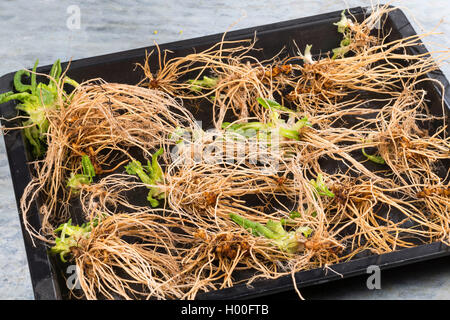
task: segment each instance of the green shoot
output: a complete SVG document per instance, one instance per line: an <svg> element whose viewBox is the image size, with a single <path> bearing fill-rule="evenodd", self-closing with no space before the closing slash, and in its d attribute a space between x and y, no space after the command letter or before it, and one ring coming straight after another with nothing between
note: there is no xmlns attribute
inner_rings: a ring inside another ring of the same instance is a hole
<svg viewBox="0 0 450 320"><path fill-rule="evenodd" d="M292 110L279 104L279 103L273 100L267 99L266 99L259 97L258 99L257 97L257 102L262 106L267 109L271 110L275 109L277 110L289 112L293 112Z"/></svg>
<svg viewBox="0 0 450 320"><path fill-rule="evenodd" d="M28 140L32 147L33 154L38 158L42 156L45 152L46 138L46 133L49 127L49 123L46 117L46 109L53 109L58 107L57 103L58 99L58 88L56 83L60 81L62 72L60 60L57 60L53 65L49 74L52 78L49 84L41 83L37 84L36 79L36 70L38 63L37 59L30 77L30 72L23 70L18 71L14 76L14 88L19 93L9 92L0 95L0 104L12 100L16 100L20 101L16 108L25 112L29 118L23 122L25 136ZM75 87L79 85L77 82L67 77L62 81ZM23 84L21 80L24 75L31 78L31 85Z"/></svg>
<svg viewBox="0 0 450 320"><path fill-rule="evenodd" d="M301 213L300 213L297 211L292 211L289 215L290 218L292 219L299 218L301 217Z"/></svg>
<svg viewBox="0 0 450 320"><path fill-rule="evenodd" d="M213 88L217 85L218 81L218 78L211 78L203 75L203 79L199 79L195 80L193 79L186 81L193 86L190 87L190 90L197 92L201 92L203 89L208 88Z"/></svg>
<svg viewBox="0 0 450 320"><path fill-rule="evenodd" d="M72 172L67 182L67 187L71 188L74 193L76 194L81 189L82 185L88 185L93 182L93 177L95 177L95 169L90 160L89 156L83 154L82 159L82 174L75 174Z"/></svg>
<svg viewBox="0 0 450 320"><path fill-rule="evenodd" d="M134 160L129 163L125 168L127 173L133 175L137 175L144 184L149 185L155 185L159 183L164 183L164 175L162 169L158 163L157 158L164 152L163 147L156 152L156 153L152 155L152 162L148 161L147 166L143 166L138 160ZM156 187L152 187L148 186L149 191L147 199L152 207L156 207L160 205L159 200L165 199L165 192L160 190L160 188Z"/></svg>
<svg viewBox="0 0 450 320"><path fill-rule="evenodd" d="M312 229L308 227L300 227L293 231L288 232L284 229L281 221L277 222L270 220L267 222L265 226L259 223L251 221L245 218L235 214L230 213L230 216L233 221L247 230L251 231L253 235L258 236L263 236L267 238L272 240L275 245L281 250L285 252L291 253L295 253L299 248L299 243L298 238L300 235L306 238L310 236L312 232Z"/></svg>
<svg viewBox="0 0 450 320"><path fill-rule="evenodd" d="M318 194L322 196L327 196L332 198L335 196L333 192L331 192L325 184L323 180L323 178L322 174L318 174L317 178L316 180L312 179L310 181L311 184L315 189Z"/></svg>
<svg viewBox="0 0 450 320"><path fill-rule="evenodd" d="M294 116L292 110L282 106L275 101L267 99L259 98L256 100L264 107L272 111L270 115L271 122L265 123L257 122L253 122L237 124L233 124L226 122L222 123L222 128L230 132L234 132L246 137L252 137L258 134L258 138L268 138L273 130L278 130L279 135L287 139L296 140L300 140L301 137L300 132L303 127L311 127L307 117L305 117L299 120L293 125L289 127L286 124L284 120L280 119L279 113L273 109L288 111L292 113L290 117Z"/></svg>
<svg viewBox="0 0 450 320"><path fill-rule="evenodd" d="M85 155L83 155L82 158L82 166L83 174L87 176L88 176L90 182L92 182L93 179L92 178L96 176L95 169L91 161L90 160L89 156Z"/></svg>
<svg viewBox="0 0 450 320"><path fill-rule="evenodd" d="M71 253L72 248L79 247L80 243L80 240L85 240L89 238L93 227L97 226L99 220L95 219L91 222L82 224L81 226L72 225L72 221L70 218L67 223L61 224L58 228L54 230L55 234L61 232L60 236L55 238L55 245L49 250L53 254L59 254L61 261L67 262L66 256Z"/></svg>
<svg viewBox="0 0 450 320"><path fill-rule="evenodd" d="M164 180L164 175L161 167L158 162L158 157L162 155L165 149L161 148L159 150L152 155L152 159L151 166L149 162L148 163L147 170L148 170L157 182L163 182Z"/></svg>
<svg viewBox="0 0 450 320"><path fill-rule="evenodd" d="M344 57L350 50L350 45L349 47L350 41L349 39L344 39L340 42L340 46L341 47L332 49L333 54L332 59L335 59L339 57Z"/></svg>
<svg viewBox="0 0 450 320"><path fill-rule="evenodd" d="M338 32L342 34L344 39L340 41L340 47L332 49L333 54L332 59L341 58L345 56L350 50L350 45L351 43L349 31L349 25L352 23L350 19L347 18L345 14L345 10L343 10L341 14L341 20L336 23L334 23L338 28Z"/></svg>
<svg viewBox="0 0 450 320"><path fill-rule="evenodd" d="M362 148L362 152L365 157L369 160L375 163L380 164L385 164L385 160L380 156L372 155L367 154L364 149L365 148Z"/></svg>
<svg viewBox="0 0 450 320"><path fill-rule="evenodd" d="M341 13L341 20L340 20L332 25L336 25L338 28L338 32L342 34L344 34L347 32L349 24L351 23L351 20L348 19L345 14L345 10L344 9Z"/></svg>
<svg viewBox="0 0 450 320"><path fill-rule="evenodd" d="M300 57L304 60L304 63L309 64L314 64L315 62L312 57L311 51L312 47L312 45L306 45L305 49L304 54L301 54L301 52L299 52Z"/></svg>
<svg viewBox="0 0 450 320"><path fill-rule="evenodd" d="M279 221L284 225L291 224L295 224L294 218L300 218L302 214L297 211L293 211L289 214L289 218L288 219L284 219L284 218Z"/></svg>
<svg viewBox="0 0 450 320"><path fill-rule="evenodd" d="M267 238L272 239L275 237L275 234L269 229L265 226L257 222L254 222L236 214L230 213L230 217L234 222L243 227L254 235L257 236L263 236Z"/></svg>
<svg viewBox="0 0 450 320"><path fill-rule="evenodd" d="M248 138L255 136L261 137L264 133L267 137L270 133L270 125L259 122L253 122L236 124L232 124L228 122L222 122L222 128L229 132L232 132Z"/></svg>
<svg viewBox="0 0 450 320"><path fill-rule="evenodd" d="M186 129L184 129L180 127L176 127L175 131L171 134L169 138L173 141L175 141L175 144L178 144L183 142L183 135L187 132Z"/></svg>
<svg viewBox="0 0 450 320"><path fill-rule="evenodd" d="M281 127L279 129L279 134L284 137L288 139L296 140L300 140L301 136L300 135L300 130L304 127L311 127L311 125L308 121L307 117L302 118L302 119L297 121L291 128L287 128Z"/></svg>
<svg viewBox="0 0 450 320"><path fill-rule="evenodd" d="M300 140L300 129L306 126L312 126L309 122L307 117L302 118L302 119L297 121L292 127L286 127L285 122L279 118L279 114L272 109L274 109L291 112L293 111L281 105L275 101L267 99L260 98L256 99L262 106L272 111L271 117L272 121L269 125L271 127L279 127L279 135L284 137L288 139L296 140Z"/></svg>

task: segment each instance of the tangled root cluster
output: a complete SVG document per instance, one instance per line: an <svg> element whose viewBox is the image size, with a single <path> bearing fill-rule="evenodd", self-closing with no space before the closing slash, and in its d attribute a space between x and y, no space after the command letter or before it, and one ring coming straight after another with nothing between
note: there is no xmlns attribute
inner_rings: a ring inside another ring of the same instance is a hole
<svg viewBox="0 0 450 320"><path fill-rule="evenodd" d="M428 55L412 55L410 49L420 44L421 35L389 42L387 37L374 33L372 27L394 9L382 6L360 23L350 18L347 31L350 42L347 56L334 58L329 55L307 60L304 56L288 56L283 52L269 60L261 61L255 58L255 41L223 41L202 52L169 59L158 50L158 71L150 69L152 54L141 66L146 77L139 85L110 83L97 79L81 84L59 107L49 112L48 149L44 160L35 162L34 175L23 196L21 206L25 222L34 200L41 200L42 230L28 229L34 236L53 245L59 241L54 229L81 211L81 220L90 223L92 228L71 247L70 256L76 262L83 296L89 299L179 298L192 300L198 294L264 278L275 278L312 268L327 266L369 253L380 254L435 241L449 242L450 229L449 158L450 143L445 115L431 117L424 87L427 73L436 69L439 61ZM184 106L197 100L208 101L214 131L203 130ZM67 178L82 170L82 156L88 156L97 174L91 183L82 185L77 192L67 187ZM155 174L152 155L161 147L164 152L158 161L164 176L159 180L142 180L142 172L131 176L125 166L136 159L143 163L146 174ZM254 229L280 222L282 238L268 237ZM157 188L160 206L151 208L147 199ZM262 148L262 136L273 138L267 146ZM295 249L282 246L289 238ZM231 214L249 222L237 223ZM258 128L251 134L243 128ZM208 157L195 157L208 151Z"/></svg>

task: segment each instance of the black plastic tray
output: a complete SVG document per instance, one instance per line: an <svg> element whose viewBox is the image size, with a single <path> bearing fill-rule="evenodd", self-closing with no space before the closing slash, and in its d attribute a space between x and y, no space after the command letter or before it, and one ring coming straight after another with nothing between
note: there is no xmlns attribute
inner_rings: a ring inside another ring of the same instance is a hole
<svg viewBox="0 0 450 320"><path fill-rule="evenodd" d="M301 49L307 44L313 44L313 54L327 51L338 46L340 37L333 23L340 19L341 11L235 31L228 33L225 40L251 39L256 34L258 47L264 49L257 52L259 58L269 58L275 55L284 47L290 55L296 52L293 39ZM311 286L337 279L365 274L368 266L375 265L385 269L450 255L450 248L439 242L407 249L403 249L387 254L369 256L330 266L333 271L325 269L316 269L299 272L294 276L299 287ZM68 75L79 82L93 78L102 78L107 81L134 84L141 80L142 73L134 70L135 64L144 62L145 51L151 51L155 47L148 47L72 61ZM67 289L61 274L55 266L53 258L47 255L47 248L37 241L35 246L24 228L21 214L19 214L21 222L33 289L36 299L62 299L66 297ZM30 172L27 162L31 159L21 132L13 131L4 136L17 205L30 179ZM253 298L290 290L294 287L290 275L273 280L260 280L253 283L251 288L243 284L236 285L230 288L199 294L197 299L232 299ZM161 50L170 49L174 56L180 56L205 49L221 40L222 34L203 37L160 45ZM384 27L391 30L390 39L396 39L410 36L416 33L401 10L397 9L389 14ZM442 90L434 83L426 82L427 97L431 102L431 112L437 114L442 112L441 106ZM445 87L444 100L447 112L449 110L450 94L449 83L440 70L429 73L429 77L440 81ZM0 111L3 117L11 118L17 115L14 101L1 105ZM11 91L14 72L0 77L0 92ZM29 222L38 231L41 225L37 203L31 207ZM357 7L349 10L358 20L362 20L370 9ZM413 53L423 53L427 51L424 46L413 47ZM38 67L38 72L48 73L51 66ZM5 127L13 126L15 122L2 122ZM63 68L68 64L64 63Z"/></svg>

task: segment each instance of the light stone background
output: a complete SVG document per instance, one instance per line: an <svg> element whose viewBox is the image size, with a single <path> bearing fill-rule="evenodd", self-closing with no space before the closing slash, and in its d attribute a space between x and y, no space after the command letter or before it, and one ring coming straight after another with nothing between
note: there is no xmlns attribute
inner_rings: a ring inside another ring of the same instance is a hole
<svg viewBox="0 0 450 320"><path fill-rule="evenodd" d="M166 0L103 1L25 0L1 0L0 7L0 75L32 66L37 57L42 65L52 64L58 58L64 61L152 45L154 41L162 43L271 23L359 6L369 6L371 1L315 0L246 0L186 0L182 1ZM0 299L34 299L27 263L4 143L2 138L0 144ZM433 262L418 276L403 271L383 282L382 290L370 291L365 287L365 279L359 279L347 290L341 286L328 287L326 293L321 289L305 297L337 299L425 299L450 299L450 259L439 261L439 267L433 267ZM449 4L447 0L435 1L411 0L407 1L395 1L391 4L409 8L405 12L410 20L414 19L427 30L435 29L445 34L429 38L444 47L450 47L450 13ZM67 26L67 20L70 16L67 10L70 5L78 5L81 14L80 29L71 31ZM449 65L443 65L442 69L449 79L450 71ZM428 48L432 49L432 42L426 41ZM418 24L414 23L417 32L421 30Z"/></svg>

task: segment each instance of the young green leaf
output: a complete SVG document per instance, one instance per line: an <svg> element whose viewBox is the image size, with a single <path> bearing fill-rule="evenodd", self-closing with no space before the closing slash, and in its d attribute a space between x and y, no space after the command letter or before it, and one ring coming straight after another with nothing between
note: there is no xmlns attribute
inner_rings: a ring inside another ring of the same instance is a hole
<svg viewBox="0 0 450 320"><path fill-rule="evenodd" d="M362 148L362 152L365 157L369 160L375 163L380 164L385 164L385 160L380 156L372 155L367 154L364 149L365 148Z"/></svg>
<svg viewBox="0 0 450 320"><path fill-rule="evenodd" d="M82 163L82 174L76 174L72 172L67 182L67 187L71 189L74 194L77 194L83 185L88 185L93 182L93 178L96 174L95 169L88 155L83 155L81 163Z"/></svg>
<svg viewBox="0 0 450 320"><path fill-rule="evenodd" d="M217 85L218 81L218 78L211 78L203 75L203 79L196 79L198 80L192 79L187 81L188 83L192 85L189 89L193 91L195 91L199 92L206 88L213 88Z"/></svg>
<svg viewBox="0 0 450 320"><path fill-rule="evenodd" d="M297 230L297 232L299 232L303 234L305 238L307 238L312 234L313 230L311 228L307 227L299 227Z"/></svg>
<svg viewBox="0 0 450 320"><path fill-rule="evenodd" d="M98 219L94 219L92 222L85 223L80 226L72 225L72 221L70 218L66 223L62 224L57 228L53 231L56 234L60 233L60 236L55 238L55 245L49 250L53 254L59 254L60 258L62 262L67 262L66 256L72 253L72 248L80 247L80 240L84 240L89 239L93 227L98 226Z"/></svg>
<svg viewBox="0 0 450 320"><path fill-rule="evenodd" d="M148 160L147 166L144 167L138 160L134 160L124 167L127 173L133 175L137 175L144 184L151 185L156 185L164 182L164 175L162 169L158 163L157 158L163 153L164 149L162 148L156 152L152 156L152 160L151 164ZM165 192L160 189L160 188L152 186L148 186L149 191L147 197L147 199L152 207L157 207L159 204L159 200L165 199Z"/></svg>
<svg viewBox="0 0 450 320"><path fill-rule="evenodd" d="M61 75L62 71L60 60L58 59L53 65L52 67L49 75L56 81L58 81ZM49 85L53 85L52 81Z"/></svg>
<svg viewBox="0 0 450 320"><path fill-rule="evenodd" d="M345 10L344 9L341 13L341 19L337 22L332 24L335 25L338 27L338 32L344 34L346 33L348 27L351 22L352 21L348 19L345 14Z"/></svg>
<svg viewBox="0 0 450 320"><path fill-rule="evenodd" d="M19 92L31 91L31 85L26 85L21 82L22 80L22 76L24 75L29 77L30 75L30 73L26 70L21 70L17 72L16 72L14 76L14 85L15 89Z"/></svg>
<svg viewBox="0 0 450 320"><path fill-rule="evenodd" d="M299 52L300 57L304 60L304 63L309 64L314 64L316 61L313 60L311 52L312 46L313 45L306 45L305 49L304 54L301 54L301 52Z"/></svg>
<svg viewBox="0 0 450 320"><path fill-rule="evenodd" d="M267 238L272 239L275 237L275 234L268 228L257 222L254 222L236 214L230 213L229 215L230 217L233 221L247 230L251 231L253 235L258 236L263 236Z"/></svg>
<svg viewBox="0 0 450 320"><path fill-rule="evenodd" d="M88 155L83 155L82 158L82 166L83 174L88 177L89 181L92 182L92 178L96 176L95 169Z"/></svg>
<svg viewBox="0 0 450 320"><path fill-rule="evenodd" d="M345 10L341 12L341 20L336 23L334 23L338 28L338 32L342 34L343 38L340 42L340 47L332 49L333 54L332 59L341 58L343 58L350 50L350 45L351 43L349 29L350 24L352 23L350 19L347 18L345 14Z"/></svg>
<svg viewBox="0 0 450 320"><path fill-rule="evenodd" d="M318 194L322 196L334 197L335 196L333 192L331 192L325 184L323 180L323 178L322 174L318 174L317 178L316 180L312 179L310 181L311 184L315 189Z"/></svg>
<svg viewBox="0 0 450 320"><path fill-rule="evenodd" d="M290 253L295 253L298 249L300 243L297 236L302 235L305 239L312 233L312 229L308 227L302 227L295 229L297 230L287 232L283 227L282 221L276 222L272 220L268 221L265 226L261 224L247 219L238 215L230 213L230 216L233 221L247 230L251 231L253 235L258 236L263 236L270 240L282 251Z"/></svg>
<svg viewBox="0 0 450 320"><path fill-rule="evenodd" d="M265 108L271 110L275 109L277 110L289 112L293 112L292 110L279 104L279 103L273 100L261 98L262 97L258 97L257 100L258 103Z"/></svg>
<svg viewBox="0 0 450 320"><path fill-rule="evenodd" d="M58 89L54 81L60 81L61 73L61 65L58 59L51 69L50 74L54 79L47 85L43 83L36 84L36 70L39 60L36 60L31 74L26 70L19 70L14 76L14 88L19 93L8 92L0 95L0 104L14 99L20 102L16 108L23 111L28 115L29 119L24 122L24 134L31 145L35 156L39 158L44 154L46 147L46 135L49 125L46 115L46 110L51 109L58 108L57 102L58 100ZM22 84L22 76L31 76L31 85ZM74 86L79 84L65 76L64 81Z"/></svg>
<svg viewBox="0 0 450 320"><path fill-rule="evenodd" d="M301 217L301 213L300 213L297 211L292 211L289 215L290 218L292 219L299 218Z"/></svg>

